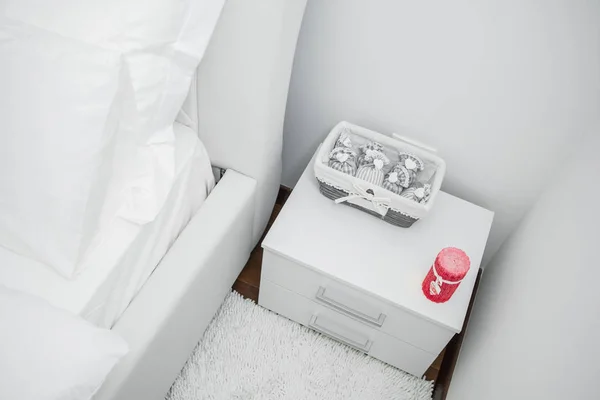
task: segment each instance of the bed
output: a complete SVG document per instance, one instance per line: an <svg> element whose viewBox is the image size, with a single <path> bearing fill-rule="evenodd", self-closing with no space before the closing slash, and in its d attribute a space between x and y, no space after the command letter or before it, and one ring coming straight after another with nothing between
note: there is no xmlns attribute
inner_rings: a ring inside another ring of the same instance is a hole
<svg viewBox="0 0 600 400"><path fill-rule="evenodd" d="M270 0L256 1L228 0L225 5L204 58L198 69L188 97L178 117L181 128L198 134L206 147L213 165L223 171L222 176L208 197L131 301L122 312L112 327L129 345L130 351L112 371L94 398L99 400L134 399L162 399L168 390L241 270L266 226L279 187L281 168L281 152L283 121L289 81L296 42L307 0Z"/></svg>
<svg viewBox="0 0 600 400"><path fill-rule="evenodd" d="M144 225L138 225L116 218L110 226L110 232L89 257L86 268L74 279L65 279L42 263L30 258L22 256L0 246L0 282L7 287L43 298L54 306L68 311L100 327L110 328L122 314L176 238L199 208L214 185L214 176L207 159L206 149L197 141L194 130L175 122L175 175L172 188L164 206L154 221Z"/></svg>

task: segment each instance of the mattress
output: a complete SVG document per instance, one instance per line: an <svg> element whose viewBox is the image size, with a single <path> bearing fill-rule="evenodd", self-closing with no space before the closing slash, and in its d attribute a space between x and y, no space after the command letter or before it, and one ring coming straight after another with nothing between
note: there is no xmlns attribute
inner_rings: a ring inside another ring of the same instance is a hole
<svg viewBox="0 0 600 400"><path fill-rule="evenodd" d="M105 239L90 256L85 270L73 280L67 280L56 273L49 267L0 247L0 283L8 287L41 297L54 305L74 313L101 327L111 327L126 308L196 211L201 205L214 185L214 178L206 150L192 130L176 122L175 127L175 152L176 164L174 181L165 204L154 221L141 226L118 218L110 225L108 234L104 235Z"/></svg>

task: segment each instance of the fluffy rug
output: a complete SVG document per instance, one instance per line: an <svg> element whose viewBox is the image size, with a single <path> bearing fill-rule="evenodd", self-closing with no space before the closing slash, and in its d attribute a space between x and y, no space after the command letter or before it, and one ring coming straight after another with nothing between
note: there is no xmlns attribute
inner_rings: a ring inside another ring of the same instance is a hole
<svg viewBox="0 0 600 400"><path fill-rule="evenodd" d="M242 297L233 291L226 299L168 394L167 400L236 399L278 399L377 400L381 399L408 400L432 399L432 383L396 369L267 310Z"/></svg>

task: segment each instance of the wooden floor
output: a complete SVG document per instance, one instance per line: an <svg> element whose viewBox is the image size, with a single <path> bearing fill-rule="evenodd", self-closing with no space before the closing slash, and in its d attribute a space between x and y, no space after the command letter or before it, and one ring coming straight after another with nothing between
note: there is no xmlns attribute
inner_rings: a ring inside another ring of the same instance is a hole
<svg viewBox="0 0 600 400"><path fill-rule="evenodd" d="M282 204L275 204L273 211L267 226L266 230L258 244L252 252L248 261L238 277L232 288L246 298L253 300L254 302L258 302L258 298L260 286L260 281L262 260L263 250L261 246L262 240L270 228L273 222L279 213L282 207Z"/></svg>
<svg viewBox="0 0 600 400"><path fill-rule="evenodd" d="M250 258L234 284L232 288L245 297L257 303L260 289L260 280L263 250L261 246L262 240L270 228L273 222L277 217L289 195L289 191L282 190L279 195L266 230L258 244L251 254ZM425 373L425 377L429 380L435 381L434 400L441 400L445 399L460 347L463 337L463 332L454 338ZM469 317L473 299L472 300L463 329L464 333ZM479 276L474 292L476 293ZM444 357L447 352L449 357Z"/></svg>

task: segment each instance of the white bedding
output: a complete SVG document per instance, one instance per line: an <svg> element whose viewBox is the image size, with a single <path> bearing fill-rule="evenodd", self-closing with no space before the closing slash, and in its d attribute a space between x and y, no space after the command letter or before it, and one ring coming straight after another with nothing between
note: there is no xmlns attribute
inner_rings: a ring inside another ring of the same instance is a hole
<svg viewBox="0 0 600 400"><path fill-rule="evenodd" d="M142 226L119 219L112 226L112 232L106 235L108 239L98 247L95 255L89 259L91 263L75 280L67 280L46 266L0 247L0 284L44 298L52 304L70 311L99 326L111 327L130 302L195 212L203 202L214 185L214 178L206 150L192 130L176 122L175 127L176 140L175 151L176 165L175 180L164 206L154 221Z"/></svg>

